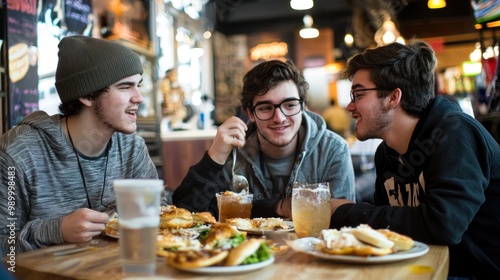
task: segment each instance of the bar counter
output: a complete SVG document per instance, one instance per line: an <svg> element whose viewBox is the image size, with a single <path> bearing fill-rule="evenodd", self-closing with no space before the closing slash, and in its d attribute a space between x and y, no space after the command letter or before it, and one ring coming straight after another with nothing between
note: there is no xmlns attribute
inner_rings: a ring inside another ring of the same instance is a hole
<svg viewBox="0 0 500 280"><path fill-rule="evenodd" d="M163 178L168 190L173 191L178 187L185 176L190 167L200 161L205 151L209 149L216 134L217 130L213 129L211 130L197 130L175 131L168 131L162 130L161 134L162 144L163 172Z"/></svg>

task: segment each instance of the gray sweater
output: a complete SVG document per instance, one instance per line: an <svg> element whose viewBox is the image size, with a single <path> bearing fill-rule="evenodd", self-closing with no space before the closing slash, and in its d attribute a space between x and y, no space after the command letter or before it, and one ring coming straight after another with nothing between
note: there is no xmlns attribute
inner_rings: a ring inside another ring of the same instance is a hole
<svg viewBox="0 0 500 280"><path fill-rule="evenodd" d="M61 231L61 222L62 218L80 208L89 208L87 197L76 157L71 144L60 127L60 115L48 116L44 111L37 111L26 117L14 128L5 133L0 139L0 255L4 256L11 252L18 253L52 245L64 243ZM144 140L136 134L127 135L120 133L114 133L111 139L108 163L106 168L106 153L98 157L91 158L80 155L80 160L85 178L92 209L103 212L107 206L114 203L115 197L112 188L113 179L132 178L158 178L157 171L148 153Z"/></svg>

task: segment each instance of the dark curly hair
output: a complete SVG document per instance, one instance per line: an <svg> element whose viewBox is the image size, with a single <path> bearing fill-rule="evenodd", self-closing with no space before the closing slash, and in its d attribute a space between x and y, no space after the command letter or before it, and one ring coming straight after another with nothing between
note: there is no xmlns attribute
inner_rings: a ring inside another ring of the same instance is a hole
<svg viewBox="0 0 500 280"><path fill-rule="evenodd" d="M298 88L299 98L306 102L307 100L307 92L309 88L309 85L300 72L295 66L292 61L289 60L285 62L278 60L269 60L271 61L266 61L259 64L249 71L243 78L243 88L241 94L241 105L244 112L246 112L246 109L251 108L254 97L264 95L270 90L276 87L281 83L287 81L293 81Z"/></svg>
<svg viewBox="0 0 500 280"><path fill-rule="evenodd" d="M393 89L400 88L402 92L402 97L401 101L403 110L409 114L415 116L419 115L435 96L435 75L437 60L433 50L426 42L414 39L409 41L406 45L398 43L393 43L388 45L366 50L363 52L354 56L348 60L347 67L341 72L340 77L346 79L352 79L358 70L368 70L371 78L377 88L389 89L385 91L378 91L378 97L381 98L388 95Z"/></svg>
<svg viewBox="0 0 500 280"><path fill-rule="evenodd" d="M66 116L74 116L79 115L83 108L83 105L78 98L76 100L66 103L61 103L58 108L61 113L62 114ZM110 87L106 87L106 88L100 90L84 97L82 98L86 98L92 101L97 99L110 89Z"/></svg>

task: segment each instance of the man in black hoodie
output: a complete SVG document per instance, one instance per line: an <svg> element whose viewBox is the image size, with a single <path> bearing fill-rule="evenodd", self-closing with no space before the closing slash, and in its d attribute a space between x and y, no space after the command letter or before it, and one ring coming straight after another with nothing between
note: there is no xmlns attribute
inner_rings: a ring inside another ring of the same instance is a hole
<svg viewBox="0 0 500 280"><path fill-rule="evenodd" d="M500 146L480 123L443 98L435 96L434 87L436 57L430 46L424 42L415 40L405 45L396 43L368 50L351 58L341 76L352 80L351 101L347 107L356 121L355 135L360 140L379 138L383 140L376 151L375 162L377 176L375 185L374 204L355 204L347 200L333 199L331 225L335 227L354 226L364 223L374 228L387 228L409 236L420 242L450 246L450 276L474 279L481 279L500 275Z"/></svg>

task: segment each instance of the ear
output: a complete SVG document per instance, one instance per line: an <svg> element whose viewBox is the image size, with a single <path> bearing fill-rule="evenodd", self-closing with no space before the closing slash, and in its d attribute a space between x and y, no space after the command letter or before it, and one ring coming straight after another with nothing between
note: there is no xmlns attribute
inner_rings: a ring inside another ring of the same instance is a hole
<svg viewBox="0 0 500 280"><path fill-rule="evenodd" d="M93 101L92 101L87 98L79 98L79 100L84 106L91 107L93 105Z"/></svg>
<svg viewBox="0 0 500 280"><path fill-rule="evenodd" d="M251 109L249 108L247 108L246 111L247 111L247 115L248 115L251 122L255 122L256 120L254 115Z"/></svg>
<svg viewBox="0 0 500 280"><path fill-rule="evenodd" d="M395 108L400 104L402 96L402 92L400 88L396 88L386 97L387 99L387 107L390 108Z"/></svg>

